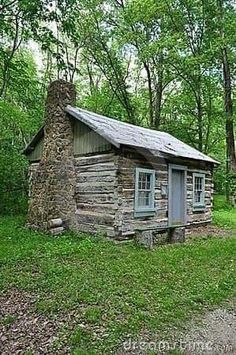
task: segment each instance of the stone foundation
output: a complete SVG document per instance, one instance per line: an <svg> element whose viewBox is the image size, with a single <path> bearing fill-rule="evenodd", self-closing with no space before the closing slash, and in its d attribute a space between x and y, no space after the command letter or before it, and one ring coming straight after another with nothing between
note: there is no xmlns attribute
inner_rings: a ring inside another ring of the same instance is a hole
<svg viewBox="0 0 236 355"><path fill-rule="evenodd" d="M135 238L137 243L142 246L149 249L153 249L154 241L153 231L152 230L148 230L146 231L140 231L136 232Z"/></svg>
<svg viewBox="0 0 236 355"><path fill-rule="evenodd" d="M168 243L181 243L185 242L185 227L181 227L177 228L169 228L161 232L157 232L154 230L140 230L136 231L135 238L136 242L140 245L148 249L152 249L156 246L164 245Z"/></svg>
<svg viewBox="0 0 236 355"><path fill-rule="evenodd" d="M177 228L170 228L168 234L169 242L172 243L181 243L185 242L185 227L181 227Z"/></svg>

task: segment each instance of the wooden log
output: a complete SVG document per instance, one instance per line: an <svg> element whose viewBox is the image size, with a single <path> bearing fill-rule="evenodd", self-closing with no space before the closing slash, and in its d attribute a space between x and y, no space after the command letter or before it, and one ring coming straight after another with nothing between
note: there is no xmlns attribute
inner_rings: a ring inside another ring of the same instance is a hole
<svg viewBox="0 0 236 355"><path fill-rule="evenodd" d="M88 183L89 185L90 183L95 184L95 183L97 184L101 182L102 183L110 183L115 182L115 177L113 176L108 175L106 176L83 176L77 175L76 179L77 185L78 187L78 184Z"/></svg>
<svg viewBox="0 0 236 355"><path fill-rule="evenodd" d="M49 230L50 234L55 235L59 235L63 233L64 232L64 228L62 227L56 227L58 228L53 228Z"/></svg>
<svg viewBox="0 0 236 355"><path fill-rule="evenodd" d="M86 177L87 179L97 177L111 177L115 178L116 176L116 170L115 168L113 169L106 170L102 169L101 171L81 171L79 168L77 173L78 175L78 177Z"/></svg>
<svg viewBox="0 0 236 355"><path fill-rule="evenodd" d="M94 224L88 223L83 223L79 220L78 219L80 231L89 233L94 234L104 234L110 237L114 237L115 235L115 231L113 226L104 225L100 224L99 225L95 223Z"/></svg>
<svg viewBox="0 0 236 355"><path fill-rule="evenodd" d="M86 223L106 225L113 225L115 216L115 214L111 214L105 213L107 214L96 212L98 211L86 211L79 209L77 209L76 213L78 221L82 223Z"/></svg>
<svg viewBox="0 0 236 355"><path fill-rule="evenodd" d="M106 162L98 164L86 165L80 165L77 161L76 167L76 171L79 173L84 173L84 174L88 172L93 173L101 172L105 172L116 171L117 169L117 168L112 160L111 162Z"/></svg>
<svg viewBox="0 0 236 355"><path fill-rule="evenodd" d="M77 203L95 203L99 202L101 204L105 203L106 204L114 204L114 191L104 193L102 192L98 192L94 191L90 192L81 192L80 190L80 192L76 194L75 198Z"/></svg>
<svg viewBox="0 0 236 355"><path fill-rule="evenodd" d="M95 211L99 213L114 213L116 209L120 208L117 206L119 205L115 205L114 202L110 203L86 203L82 202L84 203L77 203L77 208L80 210L89 211L87 212L93 211L93 212Z"/></svg>
<svg viewBox="0 0 236 355"><path fill-rule="evenodd" d="M105 163L114 161L115 157L115 154L113 153L104 154L106 153L102 154L83 157L78 157L75 159L76 165L76 166L93 165L98 165L102 163Z"/></svg>
<svg viewBox="0 0 236 355"><path fill-rule="evenodd" d="M49 228L53 228L60 227L63 225L63 222L61 218L57 218L55 219L51 219L49 222Z"/></svg>

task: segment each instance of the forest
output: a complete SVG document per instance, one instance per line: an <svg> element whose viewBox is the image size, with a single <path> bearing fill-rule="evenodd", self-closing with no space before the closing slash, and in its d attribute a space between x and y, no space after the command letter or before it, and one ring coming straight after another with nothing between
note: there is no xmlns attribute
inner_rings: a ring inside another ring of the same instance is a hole
<svg viewBox="0 0 236 355"><path fill-rule="evenodd" d="M131 123L167 132L218 160L221 164L215 173L215 191L226 195L228 204L234 205L236 188L235 117L234 100L236 68L236 9L234 0L85 0L39 0L35 1L21 0L0 0L0 7L0 189L0 214L17 214L25 212L27 201L27 162L22 152L26 144L42 124L44 116L44 103L48 84L59 77L74 83L78 91L77 106Z"/></svg>
<svg viewBox="0 0 236 355"><path fill-rule="evenodd" d="M235 146L236 41L236 1L230 0L0 0L0 354L105 354L236 354L236 300L235 296L236 254L236 152ZM77 107L126 122L170 134L214 159L206 159L188 147L174 150L168 135L161 132L151 132L107 119L85 113L74 108L75 88L77 93ZM46 121L44 148L39 165L37 155L30 167L23 150ZM83 144L83 137L93 142L101 138L106 149L75 150L76 139ZM109 140L111 131L128 140ZM170 150L153 149L156 142ZM214 191L212 195L212 173L214 163ZM142 144L147 136L152 145ZM154 157L153 151L166 154ZM143 148L136 154L134 147Z"/></svg>

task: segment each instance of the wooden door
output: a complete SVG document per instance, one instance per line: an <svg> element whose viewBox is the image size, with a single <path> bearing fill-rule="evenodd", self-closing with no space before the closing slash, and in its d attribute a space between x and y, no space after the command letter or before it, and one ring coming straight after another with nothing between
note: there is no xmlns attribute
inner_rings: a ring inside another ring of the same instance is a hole
<svg viewBox="0 0 236 355"><path fill-rule="evenodd" d="M170 166L169 173L169 225L172 226L184 225L186 222L186 171L185 167L179 166L181 167L175 166Z"/></svg>

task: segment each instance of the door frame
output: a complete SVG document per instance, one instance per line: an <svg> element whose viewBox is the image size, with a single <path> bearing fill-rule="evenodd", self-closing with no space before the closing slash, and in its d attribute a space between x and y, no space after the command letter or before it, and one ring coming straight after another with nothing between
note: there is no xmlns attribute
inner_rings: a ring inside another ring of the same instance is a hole
<svg viewBox="0 0 236 355"><path fill-rule="evenodd" d="M186 225L187 221L187 166L180 165L174 164L169 164L168 167L168 186L169 184L168 193L168 226L171 227L179 226L180 225L176 225L178 226L171 224L172 206L171 208L172 202L172 198L171 200L172 194L172 171L175 170L179 170L184 172L184 197L183 195L184 201L183 212L183 216L184 222L183 220L183 225Z"/></svg>

